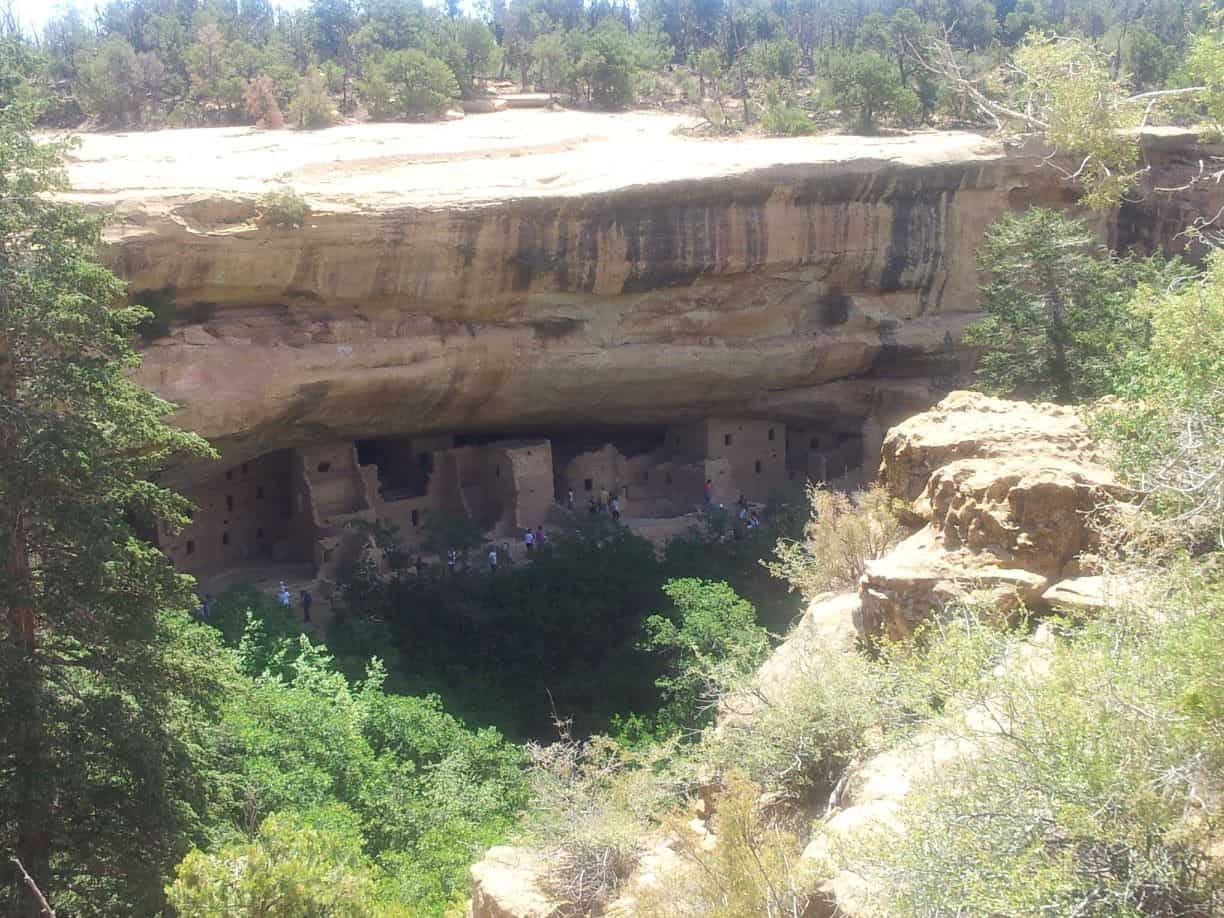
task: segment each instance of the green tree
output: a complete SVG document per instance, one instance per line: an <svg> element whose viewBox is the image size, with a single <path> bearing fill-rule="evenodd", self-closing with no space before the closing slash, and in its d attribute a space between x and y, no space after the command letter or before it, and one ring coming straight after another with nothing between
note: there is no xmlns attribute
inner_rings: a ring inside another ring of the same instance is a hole
<svg viewBox="0 0 1224 918"><path fill-rule="evenodd" d="M374 895L374 875L365 857L359 832L313 827L300 817L283 814L273 814L264 819L254 841L229 845L210 855L195 849L177 867L175 880L167 890L169 902L183 915L257 915L269 918L298 918L310 915L359 918L370 914L370 901Z"/></svg>
<svg viewBox="0 0 1224 918"><path fill-rule="evenodd" d="M586 86L588 100L598 108L611 109L623 108L631 104L634 98L633 79L638 66L631 36L619 19L608 18L603 20L587 37L581 57L577 65L578 75Z"/></svg>
<svg viewBox="0 0 1224 918"><path fill-rule="evenodd" d="M692 726L710 718L713 704L722 693L733 687L754 671L768 653L770 646L767 632L757 624L756 610L725 583L682 578L666 582L663 589L674 605L674 616L652 615L644 621L644 646L668 657L668 673L656 681L668 701L663 716L678 726Z"/></svg>
<svg viewBox="0 0 1224 918"><path fill-rule="evenodd" d="M146 310L124 306L122 282L92 260L100 235L100 221L51 197L65 188L60 147L41 144L31 135L30 62L10 40L0 44L0 565L0 833L7 855L0 866L1 910L11 914L39 914L6 860L11 851L65 912L152 913L160 909L160 875L181 850L182 838L208 804L191 771L193 755L179 730L208 650L198 660L180 651L193 637L170 610L190 607L189 581L176 575L164 555L135 535L131 521L160 519L171 528L186 521L187 503L150 480L171 457L208 455L202 439L162 423L172 407L134 384L128 372L139 363L130 343Z"/></svg>
<svg viewBox="0 0 1224 918"><path fill-rule="evenodd" d="M830 85L836 104L845 111L856 114L857 128L864 133L873 132L879 117L887 113L904 119L912 117L919 112L920 104L917 94L901 83L897 70L879 52L868 50L856 50L836 54L830 59L829 72Z"/></svg>
<svg viewBox="0 0 1224 918"><path fill-rule="evenodd" d="M1128 308L1133 267L1110 256L1083 222L1049 210L1034 209L1000 219L989 228L977 257L985 279L981 294L986 317L966 330L965 342L982 349L976 376L981 387L990 392L1071 403L1110 392L1117 367L1129 348L1144 335L1144 325Z"/></svg>
<svg viewBox="0 0 1224 918"><path fill-rule="evenodd" d="M1151 327L1150 339L1135 346L1124 365L1116 391L1122 401L1104 406L1094 414L1098 429L1112 440L1114 462L1126 481L1144 495L1143 507L1157 518L1173 522L1160 528L1176 544L1198 551L1224 547L1224 396L1224 354L1218 345L1224 332L1224 256L1217 252L1210 257L1203 275L1185 278L1179 283L1141 284L1131 306Z"/></svg>
<svg viewBox="0 0 1224 918"><path fill-rule="evenodd" d="M442 61L414 48L388 52L376 69L376 79L385 84L391 94L385 105L398 114L407 118L436 117L444 113L460 95L460 87L449 67Z"/></svg>
<svg viewBox="0 0 1224 918"><path fill-rule="evenodd" d="M300 80L297 92L291 102L289 108L290 121L300 129L316 129L330 126L335 121L335 110L327 92L324 75L316 68L310 68Z"/></svg>
<svg viewBox="0 0 1224 918"><path fill-rule="evenodd" d="M80 66L80 81L78 85L78 97L84 111L88 114L97 115L109 123L121 125L138 120L141 84L140 67L136 52L128 42L120 36L112 35L100 44Z"/></svg>

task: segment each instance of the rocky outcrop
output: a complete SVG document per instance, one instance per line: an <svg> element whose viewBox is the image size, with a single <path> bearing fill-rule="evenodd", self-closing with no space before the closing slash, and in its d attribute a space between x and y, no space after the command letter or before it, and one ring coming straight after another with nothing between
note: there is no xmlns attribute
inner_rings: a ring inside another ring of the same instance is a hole
<svg viewBox="0 0 1224 918"><path fill-rule="evenodd" d="M170 328L147 347L141 379L181 406L178 422L211 438L231 465L274 449L361 438L423 434L543 432L558 425L671 423L719 414L798 420L854 419L863 423L870 455L887 426L931 404L965 374L966 358L956 343L976 304L974 253L986 225L1009 209L1035 202L1069 207L1072 196L1040 154L968 133L714 141L679 136L683 119L661 115L512 111L440 125L363 125L300 133L231 128L85 137L70 166L76 200L113 209L109 258L139 296L155 295ZM282 183L298 190L311 208L302 228L278 227L258 195ZM1152 151L1153 173L1166 178L1194 167L1184 139ZM1129 224L1156 221L1159 200L1100 221L1102 236L1133 238ZM208 476L208 469L181 469L181 484Z"/></svg>
<svg viewBox="0 0 1224 918"><path fill-rule="evenodd" d="M885 557L869 563L860 585L861 608L856 620L862 637L906 638L932 610L966 593L984 594L1003 616L1022 605L1032 611L1047 608L1046 591L1070 572L1068 567L1079 553L1095 544L1089 515L1104 500L1126 493L1097 455L1085 426L1073 409L997 399L970 392L954 392L932 409L895 427L884 440L880 476L885 485L923 527Z"/></svg>
<svg viewBox="0 0 1224 918"><path fill-rule="evenodd" d="M538 886L546 866L528 849L506 846L490 848L481 860L469 869L472 893L469 915L473 918L559 918L563 913L561 905L548 897Z"/></svg>

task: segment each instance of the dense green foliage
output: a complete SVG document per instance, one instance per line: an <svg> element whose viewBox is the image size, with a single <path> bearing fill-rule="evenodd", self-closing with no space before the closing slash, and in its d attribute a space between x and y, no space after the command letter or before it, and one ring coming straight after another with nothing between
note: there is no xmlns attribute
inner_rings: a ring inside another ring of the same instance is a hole
<svg viewBox="0 0 1224 918"><path fill-rule="evenodd" d="M1072 403L1110 393L1119 382L1122 364L1133 351L1146 347L1150 327L1144 315L1131 304L1137 282L1160 286L1177 272L1177 265L1158 260L1118 259L1106 250L1085 223L1049 210L1035 208L1018 215L1009 215L989 226L978 255L985 282L981 291L985 318L966 330L965 342L982 349L976 376L986 391L1018 397Z"/></svg>
<svg viewBox="0 0 1224 918"><path fill-rule="evenodd" d="M426 5L417 0L316 0L302 10L281 10L262 0L110 0L91 23L73 8L51 20L39 37L51 119L66 124L88 117L101 124L151 126L248 122L275 129L284 111L298 128L330 124L336 108L343 117L436 117L456 95L478 96L486 80L515 77L524 89L540 88L575 103L616 110L641 101L670 105L679 97L706 113L717 130L741 129L768 115L768 132L798 135L816 127L808 112L839 109L852 129L875 131L881 121L904 125L985 115L974 92L985 93L997 106L986 122L1011 121L1046 133L1061 150L1080 156L1092 152L1081 177L1114 198L1135 174L1135 144L1112 133L1152 115L1132 94L1169 85L1206 87L1189 109L1181 96L1168 100L1181 115L1218 117L1220 40L1202 6L1190 0L1108 5L1022 0L955 0L910 7L890 2L795 4L770 0L651 0L628 6L565 0L495 0L473 17L454 4ZM804 96L803 104L780 109L768 98L773 80Z"/></svg>
<svg viewBox="0 0 1224 918"><path fill-rule="evenodd" d="M684 728L709 722L712 718L712 709L727 687L747 678L763 661L770 647L767 632L757 624L756 610L725 583L713 583L690 578L670 580L663 589L676 608L673 616L652 615L645 620L646 646L667 656L668 671L656 681L667 704L659 712L660 720Z"/></svg>
<svg viewBox="0 0 1224 918"><path fill-rule="evenodd" d="M148 480L170 455L207 453L203 440L161 423L171 407L132 383L126 371L138 362L130 342L146 310L124 305L120 281L91 260L100 232L99 221L48 196L63 187L58 147L38 145L29 131L35 113L25 82L28 60L10 41L0 42L0 565L0 832L7 854L0 863L0 911L29 911L8 856L10 852L70 911L151 912L158 906L160 879L212 807L208 788L196 786L189 771L206 718L198 706L215 689L193 636L170 610L188 607L189 593L164 556L134 535L130 520L160 518L171 526L184 521L186 502ZM140 808L119 803L140 799Z"/></svg>
<svg viewBox="0 0 1224 918"><path fill-rule="evenodd" d="M1129 353L1116 392L1121 400L1101 407L1093 417L1100 433L1112 440L1118 470L1145 495L1144 506L1160 520L1164 531L1195 551L1224 548L1224 355L1218 345L1224 335L1224 256L1215 251L1201 277L1183 277L1179 284L1141 285L1131 306L1151 327L1150 343Z"/></svg>
<svg viewBox="0 0 1224 918"><path fill-rule="evenodd" d="M752 532L725 510L713 512L708 526L673 540L662 560L651 543L605 516L576 515L571 528L554 530L528 563L501 563L495 575L488 574L483 551L473 552L468 530L458 523L439 519L430 538L464 549L454 574L443 564L423 565L387 578L377 577L369 566L358 566L343 579L342 610L328 637L336 654L360 660L376 652L388 661L391 685L400 692L441 692L450 707L468 719L494 723L514 737L537 738L551 736L553 712L573 720L578 735L608 729L615 715L650 717L661 704L654 680L662 676L666 660L645 654L639 646L645 617L660 611L663 585L671 578L687 576L727 580L759 609L763 623L784 628L795 611L758 563L771 547L777 530L768 524ZM679 614L678 603L661 609L667 617Z"/></svg>

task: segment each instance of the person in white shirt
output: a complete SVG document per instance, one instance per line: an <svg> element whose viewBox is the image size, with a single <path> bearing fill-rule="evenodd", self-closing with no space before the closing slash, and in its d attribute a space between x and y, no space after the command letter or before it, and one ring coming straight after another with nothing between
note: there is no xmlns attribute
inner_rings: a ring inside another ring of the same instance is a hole
<svg viewBox="0 0 1224 918"><path fill-rule="evenodd" d="M277 594L277 600L280 605L289 606L292 604L292 599L290 594L284 581L281 581L279 585L279 590Z"/></svg>
<svg viewBox="0 0 1224 918"><path fill-rule="evenodd" d="M530 554L533 550L535 538L533 531L529 528L527 528L524 533L523 539L527 553Z"/></svg>
<svg viewBox="0 0 1224 918"><path fill-rule="evenodd" d="M488 561L491 573L495 573L498 565L498 555L496 547L491 547L488 554Z"/></svg>

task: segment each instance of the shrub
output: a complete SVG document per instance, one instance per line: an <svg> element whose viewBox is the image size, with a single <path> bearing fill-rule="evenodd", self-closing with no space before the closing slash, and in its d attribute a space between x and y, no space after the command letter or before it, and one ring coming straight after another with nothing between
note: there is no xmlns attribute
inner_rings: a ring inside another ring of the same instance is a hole
<svg viewBox="0 0 1224 918"><path fill-rule="evenodd" d="M878 666L864 657L810 645L797 658L797 666L769 696L729 696L723 704L730 715L717 731L711 731L703 738L701 758L723 772L739 768L768 791L782 793L793 802L811 804L826 796L851 760L868 746L868 732L879 724L887 709L880 705L882 691Z"/></svg>
<svg viewBox="0 0 1224 918"><path fill-rule="evenodd" d="M529 776L534 798L527 825L528 839L544 854L549 871L544 884L549 893L565 902L575 914L588 914L613 898L621 884L637 866L642 839L653 824L653 815L675 801L675 791L657 773L670 751L670 746L655 747L645 753L630 752L604 736L578 742L571 737L567 723L559 723L560 739L551 745L528 744L532 765Z"/></svg>
<svg viewBox="0 0 1224 918"><path fill-rule="evenodd" d="M1095 429L1112 440L1114 463L1125 480L1143 493L1145 510L1166 523L1162 527L1171 538L1196 550L1224 547L1224 384L1224 359L1218 346L1224 331L1224 255L1214 253L1203 276L1175 285L1140 286L1132 308L1150 323L1151 337L1148 347L1131 349L1118 390L1123 402L1106 404L1094 413Z"/></svg>
<svg viewBox="0 0 1224 918"><path fill-rule="evenodd" d="M310 210L303 197L288 185L265 193L260 199L260 220L272 226L290 229L301 229Z"/></svg>
<svg viewBox="0 0 1224 918"><path fill-rule="evenodd" d="M895 503L882 486L876 485L852 497L814 484L808 487L810 514L802 543L781 538L775 546L775 559L765 563L770 572L788 583L807 600L827 591L852 586L863 575L866 561L878 558L899 541L904 533L895 511Z"/></svg>
<svg viewBox="0 0 1224 918"><path fill-rule="evenodd" d="M891 62L875 51L854 50L835 53L830 59L829 76L832 92L837 105L845 111L857 113L857 128L864 133L872 132L880 115L889 114L905 119L918 114L921 106L917 94L901 83L898 72Z"/></svg>
<svg viewBox="0 0 1224 918"><path fill-rule="evenodd" d="M779 136L801 136L813 133L817 126L803 109L794 104L783 84L775 81L767 88L765 109L762 118L762 126L767 134Z"/></svg>
<svg viewBox="0 0 1224 918"><path fill-rule="evenodd" d="M765 630L756 624L756 610L725 583L686 578L668 581L662 589L675 605L675 617L652 615L644 621L645 646L668 657L668 673L655 681L667 702L661 716L679 727L690 726L707 717L719 697L739 684L755 671L768 653L769 641Z"/></svg>
<svg viewBox="0 0 1224 918"><path fill-rule="evenodd" d="M324 75L316 68L311 68L303 76L299 83L298 90L290 104L289 111L291 121L300 129L317 129L329 126L334 122L336 116L335 109L328 94Z"/></svg>
<svg viewBox="0 0 1224 918"><path fill-rule="evenodd" d="M664 821L666 832L676 839L674 848L687 869L670 872L665 883L649 887L637 902L638 912L651 918L742 918L746 916L804 915L811 893L810 866L800 858L802 846L797 836L771 824L770 816L760 805L761 789L736 770L727 775L710 825L717 844L707 846L709 835L696 830L689 819L675 813Z"/></svg>
<svg viewBox="0 0 1224 918"><path fill-rule="evenodd" d="M297 918L302 915L359 916L369 915L368 905L374 894L373 874L362 850L361 834L309 826L304 819L287 814L272 814L263 820L255 840L229 845L210 855L195 849L178 865L174 882L166 889L169 901L183 915L257 914L271 918Z"/></svg>
<svg viewBox="0 0 1224 918"><path fill-rule="evenodd" d="M1113 258L1086 223L1050 210L1037 208L1004 217L990 225L977 255L985 282L980 291L985 318L966 329L965 342L982 349L976 374L977 385L988 392L1015 397L1049 399L1068 404L1111 392L1120 372L1123 358L1147 337L1147 322L1131 305L1135 280L1167 281L1168 268L1158 259L1143 261Z"/></svg>
<svg viewBox="0 0 1224 918"><path fill-rule="evenodd" d="M799 63L800 49L794 41L785 38L755 43L750 50L748 58L749 69L755 76L771 80L777 78L789 80L796 75Z"/></svg>
<svg viewBox="0 0 1224 918"><path fill-rule="evenodd" d="M845 849L844 864L864 876L877 894L873 914L983 914L1209 915L1224 909L1224 870L1206 854L1220 838L1213 811L1218 806L1224 750L1224 620L1219 584L1197 581L1176 589L1173 600L1157 598L1170 584L1131 607L1116 609L1063 640L1054 641L1042 666L1009 666L995 675L988 690L996 726L971 729L963 716L947 726L956 735L967 730L977 752L928 774L903 801L893 830L883 827Z"/></svg>
<svg viewBox="0 0 1224 918"><path fill-rule="evenodd" d="M271 77L262 74L247 83L243 98L248 116L254 119L257 127L275 130L283 128L286 122L278 104L275 84Z"/></svg>

